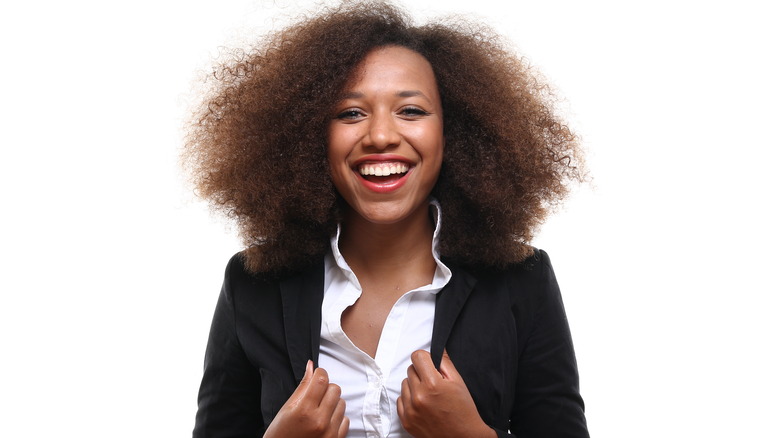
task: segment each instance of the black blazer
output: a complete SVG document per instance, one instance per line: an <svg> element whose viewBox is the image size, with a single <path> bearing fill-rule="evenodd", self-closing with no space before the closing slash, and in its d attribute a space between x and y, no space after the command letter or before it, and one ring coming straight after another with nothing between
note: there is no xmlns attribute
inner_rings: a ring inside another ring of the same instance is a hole
<svg viewBox="0 0 780 438"><path fill-rule="evenodd" d="M431 351L434 363L438 366L445 348L465 382L484 421L504 436L535 437L588 437L582 400L578 390L578 374L569 330L558 286L547 253L538 250L527 261L500 272L472 273L447 263L454 276L437 297ZM198 398L198 409L193 437L259 437L302 379L307 359L318 363L324 271L321 264L305 273L281 281L248 274L238 254L230 260L214 316L206 352L204 372Z"/></svg>

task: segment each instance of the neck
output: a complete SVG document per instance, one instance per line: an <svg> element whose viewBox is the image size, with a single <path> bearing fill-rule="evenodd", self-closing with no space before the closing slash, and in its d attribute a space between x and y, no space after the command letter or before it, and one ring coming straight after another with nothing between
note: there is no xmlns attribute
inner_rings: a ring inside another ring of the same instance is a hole
<svg viewBox="0 0 780 438"><path fill-rule="evenodd" d="M435 262L431 250L434 227L427 203L403 221L391 224L377 224L367 221L351 210L342 224L339 248L347 262L359 278L363 276L386 276L390 277L410 272L430 272L431 279L435 268Z"/></svg>

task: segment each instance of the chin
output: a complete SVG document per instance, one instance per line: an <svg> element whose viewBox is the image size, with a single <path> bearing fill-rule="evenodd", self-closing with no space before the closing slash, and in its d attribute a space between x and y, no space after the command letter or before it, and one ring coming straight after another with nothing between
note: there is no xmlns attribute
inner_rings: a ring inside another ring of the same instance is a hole
<svg viewBox="0 0 780 438"><path fill-rule="evenodd" d="M370 211L356 212L360 217L368 222L379 225L389 225L401 222L410 216L409 212L394 210L395 209L387 210L383 209L379 211Z"/></svg>
<svg viewBox="0 0 780 438"><path fill-rule="evenodd" d="M422 202L411 205L406 202L399 203L393 202L389 202L371 203L374 205L358 205L357 208L351 208L353 214L365 221L377 225L391 225L401 223L407 220L413 219L418 211L422 211L427 215L428 200L426 199Z"/></svg>

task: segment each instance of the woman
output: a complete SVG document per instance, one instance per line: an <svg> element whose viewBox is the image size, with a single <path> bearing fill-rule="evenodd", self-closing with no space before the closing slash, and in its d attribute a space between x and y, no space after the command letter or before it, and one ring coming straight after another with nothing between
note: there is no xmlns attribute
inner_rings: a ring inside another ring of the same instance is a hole
<svg viewBox="0 0 780 438"><path fill-rule="evenodd" d="M547 255L527 244L549 207L563 198L567 179L579 179L577 138L553 116L544 85L487 30L464 22L414 27L402 12L387 4L351 3L304 21L268 38L255 50L223 66L188 139L187 156L201 194L236 219L248 248L230 260L209 338L194 437L247 436L286 437L423 437L570 436L587 436L574 355L560 295Z"/></svg>

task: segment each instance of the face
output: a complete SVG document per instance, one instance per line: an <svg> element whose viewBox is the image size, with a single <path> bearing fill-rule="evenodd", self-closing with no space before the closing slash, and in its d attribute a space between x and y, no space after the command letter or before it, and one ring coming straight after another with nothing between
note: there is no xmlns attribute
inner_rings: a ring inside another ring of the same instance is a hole
<svg viewBox="0 0 780 438"><path fill-rule="evenodd" d="M350 207L346 215L376 224L395 224L421 214L427 215L428 198L441 170L444 143L442 110L438 89L432 68L423 56L406 48L391 46L374 50L356 67L353 80L348 83L340 101L335 106L328 134L328 156L331 175L337 189Z"/></svg>

